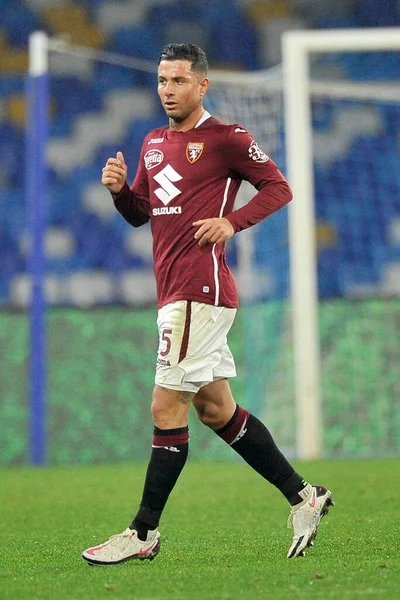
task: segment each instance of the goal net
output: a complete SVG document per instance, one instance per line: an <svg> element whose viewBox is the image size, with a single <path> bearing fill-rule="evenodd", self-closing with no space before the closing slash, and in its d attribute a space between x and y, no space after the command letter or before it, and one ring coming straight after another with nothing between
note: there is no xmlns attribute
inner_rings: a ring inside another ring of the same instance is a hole
<svg viewBox="0 0 400 600"><path fill-rule="evenodd" d="M362 32L349 43L349 33L332 32L334 39L320 37L319 47L313 48L314 32L309 34L310 46L304 41L296 71L286 55L285 75L300 78L300 89L278 84L271 74L214 76L210 92L212 104L225 120L244 124L287 175L296 193L289 210L290 220L284 210L243 235L244 255L249 262L245 269L258 272L243 297L242 329L245 352L245 392L247 403L260 413L287 454L310 458L323 455L346 457L399 454L400 390L400 217L399 134L400 116L399 43L391 49L384 32L366 48ZM285 90L286 140L282 118L282 91ZM242 195L248 200L252 191L245 188ZM296 134L305 129L302 141Z"/></svg>
<svg viewBox="0 0 400 600"><path fill-rule="evenodd" d="M285 207L266 220L234 237L228 244L228 257L235 260L233 267L238 285L241 305L235 326L240 330L242 348L240 369L244 374L243 388L237 402L242 402L261 419L267 418L271 428L290 453L295 452L295 444L292 436L294 423L293 402L294 396L292 340L291 329L288 222L288 211ZM211 72L210 77L211 83L207 96L206 105L214 115L228 123L238 123L248 129L259 145L282 170L286 172L282 75L281 67L257 73ZM239 191L237 205L248 202L256 192L252 186L244 182Z"/></svg>

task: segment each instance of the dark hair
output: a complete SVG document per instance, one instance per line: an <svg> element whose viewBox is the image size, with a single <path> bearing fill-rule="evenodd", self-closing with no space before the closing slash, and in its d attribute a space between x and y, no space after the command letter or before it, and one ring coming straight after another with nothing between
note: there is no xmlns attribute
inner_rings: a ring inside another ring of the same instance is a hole
<svg viewBox="0 0 400 600"><path fill-rule="evenodd" d="M165 46L161 53L158 64L164 60L170 61L181 60L186 60L190 62L192 71L193 71L207 75L208 67L208 61L205 52L198 46L187 43L170 43Z"/></svg>

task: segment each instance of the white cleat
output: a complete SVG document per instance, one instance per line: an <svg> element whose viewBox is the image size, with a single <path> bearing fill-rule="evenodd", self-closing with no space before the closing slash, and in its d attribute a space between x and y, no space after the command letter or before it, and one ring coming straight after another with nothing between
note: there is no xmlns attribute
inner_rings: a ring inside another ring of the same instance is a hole
<svg viewBox="0 0 400 600"><path fill-rule="evenodd" d="M306 498L300 503L292 507L288 522L288 527L293 527L294 535L292 543L288 551L287 557L291 558L305 555L305 549L313 545L313 541L316 537L319 524L322 517L328 513L329 507L334 505L331 492L322 486L313 486L309 485L309 492Z"/></svg>
<svg viewBox="0 0 400 600"><path fill-rule="evenodd" d="M86 550L82 553L82 557L92 565L113 565L134 559L144 560L146 559L153 560L160 550L160 535L157 529L148 531L147 538L144 542L138 538L137 531L128 528L121 533L111 536L109 540L104 543Z"/></svg>

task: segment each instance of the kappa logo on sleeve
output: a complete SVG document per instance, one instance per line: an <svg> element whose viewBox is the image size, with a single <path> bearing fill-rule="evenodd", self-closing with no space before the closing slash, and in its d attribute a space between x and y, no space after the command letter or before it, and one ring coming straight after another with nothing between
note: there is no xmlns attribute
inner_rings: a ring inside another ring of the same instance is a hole
<svg viewBox="0 0 400 600"><path fill-rule="evenodd" d="M149 170L161 164L164 159L164 155L163 152L157 149L150 149L152 150L148 150L144 156L145 166L147 170Z"/></svg>
<svg viewBox="0 0 400 600"><path fill-rule="evenodd" d="M249 156L250 158L256 162L260 163L264 163L268 161L269 157L261 150L255 140L253 140L248 150Z"/></svg>
<svg viewBox="0 0 400 600"><path fill-rule="evenodd" d="M196 162L200 157L203 151L204 147L204 142L190 142L187 144L186 151L186 156L188 161L192 164Z"/></svg>

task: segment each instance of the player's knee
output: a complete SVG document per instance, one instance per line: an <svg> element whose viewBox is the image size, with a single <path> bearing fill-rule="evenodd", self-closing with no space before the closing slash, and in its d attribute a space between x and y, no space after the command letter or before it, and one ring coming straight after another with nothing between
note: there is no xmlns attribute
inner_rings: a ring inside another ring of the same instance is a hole
<svg viewBox="0 0 400 600"><path fill-rule="evenodd" d="M153 393L151 408L151 413L154 424L159 427L162 427L165 420L169 418L169 412L168 408L163 400L155 393Z"/></svg>
<svg viewBox="0 0 400 600"><path fill-rule="evenodd" d="M156 385L153 391L151 409L152 418L156 427L163 429L182 427L187 425L187 415L190 404L190 402L182 402L182 392L161 388Z"/></svg>
<svg viewBox="0 0 400 600"><path fill-rule="evenodd" d="M164 412L158 401L153 397L152 403L151 406L151 413L154 424L157 425L157 424L160 420L161 419Z"/></svg>
<svg viewBox="0 0 400 600"><path fill-rule="evenodd" d="M165 404L160 396L157 392L157 388L154 388L152 395L151 412L152 417L155 424L162 418L165 413Z"/></svg>
<svg viewBox="0 0 400 600"><path fill-rule="evenodd" d="M221 420L220 411L216 406L209 404L205 404L200 406L196 406L197 415L200 421L205 425L213 429L218 428Z"/></svg>

